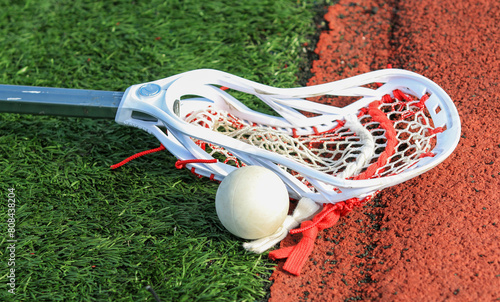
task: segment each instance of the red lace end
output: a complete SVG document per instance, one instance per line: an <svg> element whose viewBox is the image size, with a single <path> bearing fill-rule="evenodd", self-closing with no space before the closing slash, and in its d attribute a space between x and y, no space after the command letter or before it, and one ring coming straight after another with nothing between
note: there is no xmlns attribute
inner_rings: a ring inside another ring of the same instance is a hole
<svg viewBox="0 0 500 302"><path fill-rule="evenodd" d="M334 204L325 204L321 212L316 215L311 221L305 221L301 224L301 228L289 231L292 234L301 233L304 235L297 245L283 248L272 251L269 254L270 260L287 259L283 267L284 270L296 276L300 275L301 270L313 249L315 240L319 231L329 228L335 225L342 216L344 216L351 211L354 207L359 206L368 201L380 191L377 191L372 195L365 197L362 201L358 198L352 198L345 201Z"/></svg>
<svg viewBox="0 0 500 302"><path fill-rule="evenodd" d="M135 159L145 155L157 152L162 151L166 149L162 144L160 147L149 150L143 151L133 155L118 163L111 166L110 167L111 169L115 169L122 166L127 163Z"/></svg>
<svg viewBox="0 0 500 302"><path fill-rule="evenodd" d="M178 169L182 169L182 168L186 167L187 164L194 163L217 163L217 159L193 159L189 160L179 160L175 163L175 167Z"/></svg>

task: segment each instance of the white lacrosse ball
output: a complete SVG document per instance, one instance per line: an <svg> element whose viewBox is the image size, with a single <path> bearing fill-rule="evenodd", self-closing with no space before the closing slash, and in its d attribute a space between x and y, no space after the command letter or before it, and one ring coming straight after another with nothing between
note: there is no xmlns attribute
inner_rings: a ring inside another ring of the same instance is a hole
<svg viewBox="0 0 500 302"><path fill-rule="evenodd" d="M289 203L289 196L285 185L281 179L273 172L266 168L258 166L245 166L234 171L224 178L217 191L216 198L216 211L219 218L224 227L234 235L246 239L258 239L271 235L276 232L283 223L288 213Z"/></svg>

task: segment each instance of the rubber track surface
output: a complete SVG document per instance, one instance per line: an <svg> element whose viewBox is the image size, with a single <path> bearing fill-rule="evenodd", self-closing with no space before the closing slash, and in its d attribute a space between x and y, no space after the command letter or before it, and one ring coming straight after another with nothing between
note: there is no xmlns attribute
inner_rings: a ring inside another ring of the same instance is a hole
<svg viewBox="0 0 500 302"><path fill-rule="evenodd" d="M395 187L384 190L375 200L343 217L337 225L320 233L313 253L298 278L281 270L282 260L273 275L270 301L354 301L358 300L381 301L491 301L500 300L500 240L499 236L500 140L500 5L499 1L433 0L381 1L370 0L350 1L341 0L329 7L324 19L329 28L322 33L315 51L319 58L313 62L311 85L340 79L386 67L387 64L419 73L438 83L453 99L460 113L463 128L461 140L455 152L442 164L421 176ZM287 246L300 239L300 235L287 237L280 245Z"/></svg>

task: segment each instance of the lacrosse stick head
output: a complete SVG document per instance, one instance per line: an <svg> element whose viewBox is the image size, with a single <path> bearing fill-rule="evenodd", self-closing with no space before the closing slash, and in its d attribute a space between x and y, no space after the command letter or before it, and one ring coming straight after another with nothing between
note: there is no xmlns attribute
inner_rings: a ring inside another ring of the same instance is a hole
<svg viewBox="0 0 500 302"><path fill-rule="evenodd" d="M386 69L372 72L339 81L313 86L294 88L277 88L264 85L216 70L196 70L154 82L132 86L126 91L116 118L117 123L138 127L156 136L171 153L181 160L192 160L187 166L193 173L219 180L240 166L257 165L273 170L286 184L292 198L307 197L319 203L334 203L355 197L364 198L382 189L410 179L436 166L452 153L458 142L460 134L460 122L457 110L446 92L429 79L409 71L394 69ZM274 115L261 113L250 109L232 95L233 91L250 95L265 103L274 111ZM355 96L358 100L342 108L311 101L313 97L324 96L333 97ZM133 117L136 112L153 116L151 120Z"/></svg>

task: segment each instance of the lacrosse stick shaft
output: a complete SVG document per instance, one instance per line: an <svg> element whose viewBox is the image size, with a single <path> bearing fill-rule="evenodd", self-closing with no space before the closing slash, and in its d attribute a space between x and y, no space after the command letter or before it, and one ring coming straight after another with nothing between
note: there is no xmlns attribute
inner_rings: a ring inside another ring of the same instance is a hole
<svg viewBox="0 0 500 302"><path fill-rule="evenodd" d="M42 115L51 115L93 118L114 119L123 96L122 92L57 88L40 87L9 85L0 85L0 112Z"/></svg>

